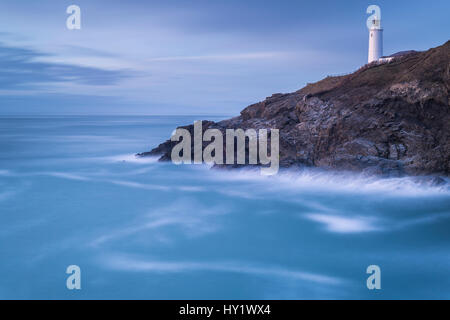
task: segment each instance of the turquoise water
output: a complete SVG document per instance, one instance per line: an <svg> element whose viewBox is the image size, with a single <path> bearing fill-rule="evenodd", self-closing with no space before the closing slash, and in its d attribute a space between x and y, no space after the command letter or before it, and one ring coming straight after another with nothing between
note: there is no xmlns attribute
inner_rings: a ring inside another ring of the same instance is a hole
<svg viewBox="0 0 450 320"><path fill-rule="evenodd" d="M349 299L450 298L450 192L447 186L436 187L414 183L409 178L384 180L316 171L284 172L275 177L261 177L257 171L234 171L212 170L204 166L174 165L170 163L158 163L153 159L137 160L133 153L149 150L166 139L177 125L193 123L198 117L86 117L13 117L0 119L0 299L326 299ZM82 289L70 291L66 287L66 268L70 265L80 265ZM377 264L381 269L381 290L368 291L366 267Z"/></svg>

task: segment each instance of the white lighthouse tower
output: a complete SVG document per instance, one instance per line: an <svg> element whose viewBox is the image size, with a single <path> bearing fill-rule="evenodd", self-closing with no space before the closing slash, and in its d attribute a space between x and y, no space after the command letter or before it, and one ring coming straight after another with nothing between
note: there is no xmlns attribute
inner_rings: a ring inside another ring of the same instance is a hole
<svg viewBox="0 0 450 320"><path fill-rule="evenodd" d="M369 32L369 44L368 59L368 63L379 60L383 55L383 30L381 27L381 14L375 14L369 18L368 22Z"/></svg>

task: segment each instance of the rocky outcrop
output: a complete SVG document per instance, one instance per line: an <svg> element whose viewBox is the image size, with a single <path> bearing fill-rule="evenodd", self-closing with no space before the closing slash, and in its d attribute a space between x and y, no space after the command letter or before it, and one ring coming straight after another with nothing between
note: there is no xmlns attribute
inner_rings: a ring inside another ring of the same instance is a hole
<svg viewBox="0 0 450 320"><path fill-rule="evenodd" d="M275 94L261 102L251 105L244 109L238 117L215 123L208 121L203 123L203 129L217 128L223 131L227 128L257 129L264 128L275 128L280 130L280 165L284 167L301 166L311 166L342 170L362 171L376 174L397 175L407 174L412 175L440 174L448 176L450 172L450 107L448 94L450 82L450 41L441 46L424 52L411 51L395 57L392 62L383 64L369 64L351 74L337 77L328 77L316 83L310 84L296 92L285 94ZM149 152L139 154L140 156L161 155L161 160L170 160L170 154L174 143L169 140ZM192 132L192 125L184 127Z"/></svg>

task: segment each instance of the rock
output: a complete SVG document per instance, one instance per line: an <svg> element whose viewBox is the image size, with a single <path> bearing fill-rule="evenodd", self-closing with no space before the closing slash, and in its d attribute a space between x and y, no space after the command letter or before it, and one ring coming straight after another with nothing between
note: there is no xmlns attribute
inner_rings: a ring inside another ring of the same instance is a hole
<svg viewBox="0 0 450 320"><path fill-rule="evenodd" d="M286 94L275 94L242 110L240 116L216 123L208 121L203 122L203 129L216 128L223 132L228 128L256 129L271 128L280 129L280 165L285 167L312 166L340 170L349 170L394 176L407 174L412 175L450 175L450 109L448 92L450 84L450 40L441 46L424 52L413 51L398 57L389 64L372 64L364 66L352 74L336 77L328 77L316 83L310 84L298 91ZM161 155L161 160L170 160L171 149L175 144L168 140L149 152L139 154L140 156ZM183 127L192 131L194 126Z"/></svg>

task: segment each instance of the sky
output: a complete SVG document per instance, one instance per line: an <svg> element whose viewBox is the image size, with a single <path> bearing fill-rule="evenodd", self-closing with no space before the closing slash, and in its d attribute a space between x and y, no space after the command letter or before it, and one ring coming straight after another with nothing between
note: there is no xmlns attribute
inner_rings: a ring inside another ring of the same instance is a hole
<svg viewBox="0 0 450 320"><path fill-rule="evenodd" d="M245 0L192 0L143 1L139 0L0 0L0 115L96 114L179 115L236 115L245 107L275 93L291 92L327 76L352 72L367 62L368 37L366 8L372 4L380 5L384 32L384 51L385 55L405 50L424 50L441 45L449 40L450 22L450 0L418 1L391 1L267 0L263 1ZM70 30L66 27L67 7L74 4L81 8L81 30Z"/></svg>

